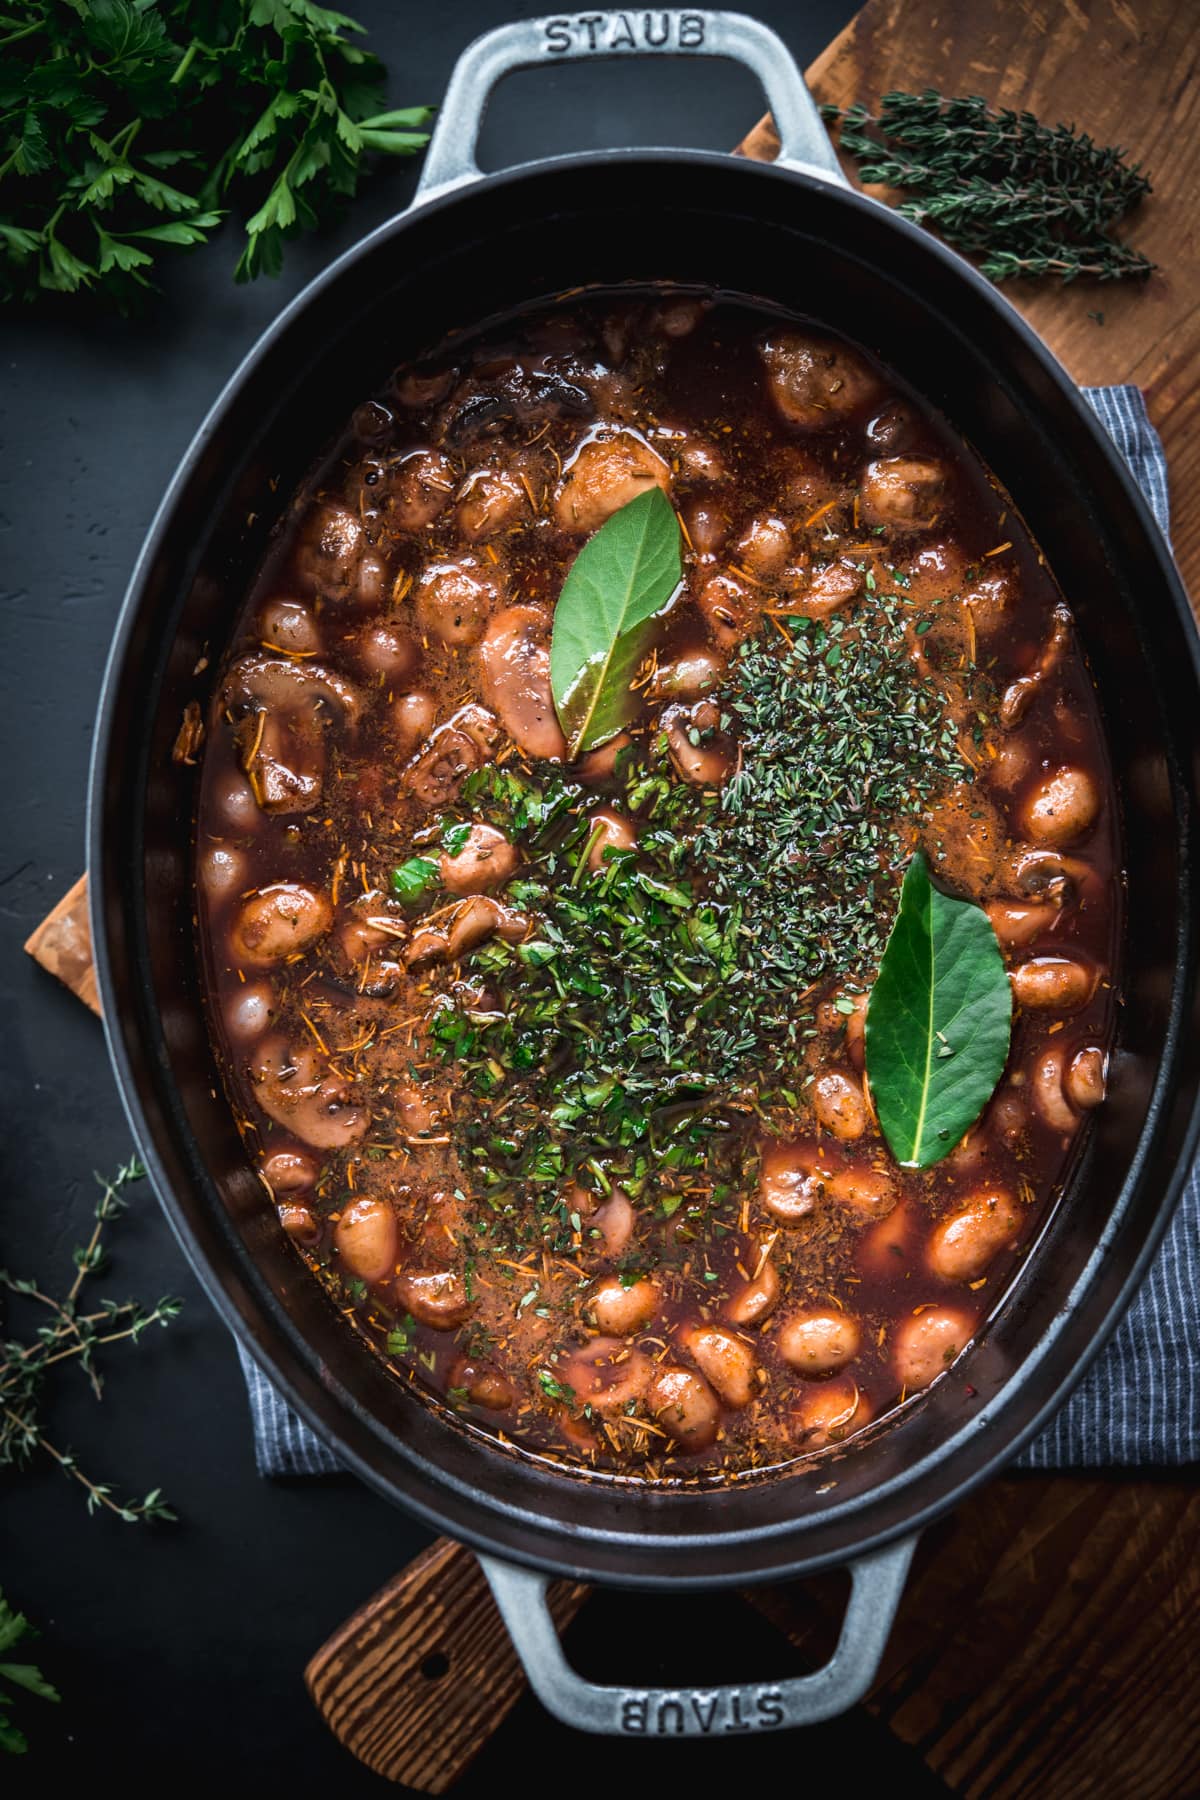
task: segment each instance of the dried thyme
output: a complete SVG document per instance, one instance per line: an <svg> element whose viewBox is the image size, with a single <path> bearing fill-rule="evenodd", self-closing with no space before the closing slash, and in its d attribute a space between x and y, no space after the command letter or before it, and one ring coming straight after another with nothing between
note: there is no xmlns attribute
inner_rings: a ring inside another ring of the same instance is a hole
<svg viewBox="0 0 1200 1800"><path fill-rule="evenodd" d="M756 640L740 655L727 711L739 727L744 762L722 793L719 811L697 834L694 856L709 872L714 896L743 905L740 960L751 982L756 1036L767 1043L793 1044L798 1026L795 996L834 976L864 978L881 955L907 853L905 823L924 813L937 790L968 775L940 684L915 675L904 635L913 610L903 595L878 593L868 614L840 615L823 625L791 619L795 647L783 652Z"/></svg>

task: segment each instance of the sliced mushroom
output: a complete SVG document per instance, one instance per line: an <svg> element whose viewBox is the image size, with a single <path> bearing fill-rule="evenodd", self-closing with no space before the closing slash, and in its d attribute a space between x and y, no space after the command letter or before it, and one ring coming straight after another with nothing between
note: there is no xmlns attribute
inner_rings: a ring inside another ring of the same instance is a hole
<svg viewBox="0 0 1200 1800"><path fill-rule="evenodd" d="M941 465L925 458L909 457L888 457L869 463L863 475L861 495L862 516L869 525L896 526L907 529L928 529L936 523L941 512L946 484L946 472Z"/></svg>
<svg viewBox="0 0 1200 1800"><path fill-rule="evenodd" d="M416 619L421 633L451 647L476 644L482 636L489 616L504 598L505 584L497 566L475 555L468 554L451 561L431 564L423 572L417 585L415 600Z"/></svg>
<svg viewBox="0 0 1200 1800"><path fill-rule="evenodd" d="M463 707L433 732L422 750L403 772L402 782L422 803L431 808L443 806L457 798L463 782L496 748L500 735L495 716L473 703Z"/></svg>
<svg viewBox="0 0 1200 1800"><path fill-rule="evenodd" d="M463 1277L453 1270L441 1269L405 1270L397 1277L395 1287L397 1302L419 1322L437 1330L449 1330L463 1323L471 1314L474 1304L468 1296Z"/></svg>
<svg viewBox="0 0 1200 1800"><path fill-rule="evenodd" d="M248 709L270 709L286 714L325 705L335 709L349 725L356 724L362 712L362 700L357 688L335 671L320 663L295 661L255 652L240 659L232 665L221 687L221 703L235 714Z"/></svg>
<svg viewBox="0 0 1200 1800"><path fill-rule="evenodd" d="M1051 636L1031 670L1011 683L1002 697L999 713L1000 722L1006 728L1012 728L1025 717L1038 691L1055 669L1071 641L1072 631L1071 616L1066 607L1060 604L1054 608Z"/></svg>
<svg viewBox="0 0 1200 1800"><path fill-rule="evenodd" d="M240 659L228 671L219 694L220 705L234 717L242 764L260 807L267 812L286 813L311 810L322 796L325 757L323 725L335 712L349 727L357 724L363 705L358 689L335 671L315 661L295 661L258 651Z"/></svg>
<svg viewBox="0 0 1200 1800"><path fill-rule="evenodd" d="M450 503L455 486L453 466L447 457L436 451L421 449L408 452L388 466L382 486L384 490L382 497L389 526L406 530L417 530L432 523Z"/></svg>
<svg viewBox="0 0 1200 1800"><path fill-rule="evenodd" d="M283 1036L266 1039L249 1066L257 1102L267 1115L306 1144L321 1150L338 1149L361 1139L371 1121L368 1109L359 1103L353 1085L342 1077L324 1072L315 1044L291 1047Z"/></svg>
<svg viewBox="0 0 1200 1800"><path fill-rule="evenodd" d="M529 935L530 923L528 916L503 905L486 895L475 894L427 917L415 932L404 954L404 961L411 968L438 961L455 961L491 936L497 935L510 942L519 942Z"/></svg>
<svg viewBox="0 0 1200 1800"><path fill-rule="evenodd" d="M734 745L728 734L720 728L720 708L711 701L701 701L691 706L673 705L666 708L661 720L671 761L679 775L687 782L703 787L720 787L733 771L736 759Z"/></svg>
<svg viewBox="0 0 1200 1800"><path fill-rule="evenodd" d="M481 691L487 704L493 709L509 736L527 755L546 760L564 760L568 745L557 720L550 682L549 618L540 608L516 604L493 616L479 645Z"/></svg>
<svg viewBox="0 0 1200 1800"><path fill-rule="evenodd" d="M301 882L279 882L258 890L244 901L230 932L230 949L235 964L266 968L304 952L328 932L332 922L332 905L323 892Z"/></svg>
<svg viewBox="0 0 1200 1800"><path fill-rule="evenodd" d="M457 493L456 518L460 532L471 542L479 542L512 525L531 510L530 488L518 470L486 467L471 471Z"/></svg>
<svg viewBox="0 0 1200 1800"><path fill-rule="evenodd" d="M630 1350L625 1338L606 1336L596 1338L570 1355L562 1365L563 1383L572 1389L579 1408L590 1407L593 1412L603 1418L613 1417L623 1413L645 1396L651 1377L652 1368L649 1358L639 1349Z"/></svg>
<svg viewBox="0 0 1200 1800"><path fill-rule="evenodd" d="M587 439L565 469L553 506L557 522L568 531L592 533L616 511L656 486L668 493L670 486L669 466L641 436L625 430L615 435L601 435Z"/></svg>
<svg viewBox="0 0 1200 1800"><path fill-rule="evenodd" d="M769 338L760 346L771 395L779 412L787 422L809 429L820 428L865 404L878 390L878 380L864 360L846 345L797 333L783 332Z"/></svg>
<svg viewBox="0 0 1200 1800"><path fill-rule="evenodd" d="M693 1358L701 1372L726 1404L736 1407L746 1406L755 1395L758 1364L754 1351L740 1336L725 1328L713 1325L693 1325L680 1334L680 1343Z"/></svg>

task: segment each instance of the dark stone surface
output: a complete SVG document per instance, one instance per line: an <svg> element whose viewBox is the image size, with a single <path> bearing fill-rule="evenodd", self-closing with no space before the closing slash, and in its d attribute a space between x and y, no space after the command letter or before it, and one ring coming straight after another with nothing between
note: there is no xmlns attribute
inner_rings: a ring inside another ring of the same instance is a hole
<svg viewBox="0 0 1200 1800"><path fill-rule="evenodd" d="M350 1479L268 1484L256 1477L245 1396L234 1350L143 1185L117 1235L112 1269L93 1291L152 1299L166 1290L184 1296L184 1315L170 1331L110 1358L106 1400L98 1406L71 1371L55 1384L46 1419L50 1436L124 1493L161 1485L179 1513L178 1524L144 1530L85 1513L81 1492L45 1461L0 1479L0 1585L44 1630L36 1655L64 1694L61 1708L21 1701L34 1753L0 1772L4 1793L34 1791L59 1772L112 1793L118 1780L191 1795L216 1781L238 1796L269 1778L273 1792L384 1792L324 1731L301 1686L302 1665L338 1622L422 1546L426 1534ZM95 1169L110 1171L129 1153L129 1138L95 1018L21 954L22 940L80 872L91 721L106 647L138 545L174 464L225 378L281 304L355 237L408 202L415 171L396 164L383 171L340 228L291 249L283 281L235 288L233 235L170 266L163 298L135 324L97 315L81 304L5 316L0 337L0 631L0 722L5 748L0 814L0 1262L61 1292L69 1282L71 1246L87 1235ZM492 109L480 152L487 167L554 150L652 140L722 148L734 143L762 109L752 78L723 64L563 67L514 79ZM674 1650L701 1639L704 1676L783 1673L788 1651L735 1600L665 1604L610 1597L580 1623L580 1653L597 1672L625 1675L631 1619L642 1656L670 1675ZM537 7L487 0L420 10L363 0L356 9L392 70L392 104L438 99L457 51L476 31ZM586 1746L525 1702L466 1785L469 1792L520 1765L549 1775L545 1753L559 1746L569 1769ZM849 0L761 1L757 10L805 61L851 16ZM691 1751L669 1746L637 1753L637 1778L671 1779L718 1761L733 1780L781 1749L730 1744ZM883 1750L862 1718L786 1746L788 1756L870 1772Z"/></svg>

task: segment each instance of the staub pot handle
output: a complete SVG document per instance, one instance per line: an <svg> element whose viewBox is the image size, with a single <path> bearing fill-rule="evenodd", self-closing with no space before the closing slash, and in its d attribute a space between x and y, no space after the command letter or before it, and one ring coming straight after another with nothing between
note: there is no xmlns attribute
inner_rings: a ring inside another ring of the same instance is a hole
<svg viewBox="0 0 1200 1800"><path fill-rule="evenodd" d="M475 157L480 126L492 91L505 76L518 69L579 60L698 56L719 57L743 64L757 76L767 96L781 145L778 163L842 185L847 185L818 109L795 62L780 38L762 23L736 12L639 8L622 11L593 12L515 22L481 35L463 52L454 68L425 157L416 205L482 178Z"/></svg>
<svg viewBox="0 0 1200 1800"><path fill-rule="evenodd" d="M532 1688L547 1710L569 1726L594 1733L627 1737L715 1737L811 1725L845 1712L865 1696L877 1672L902 1593L916 1541L915 1535L859 1558L849 1566L852 1587L838 1644L827 1664L810 1674L769 1682L708 1687L644 1688L597 1684L583 1678L568 1664L546 1600L549 1577L484 1555L479 1559Z"/></svg>

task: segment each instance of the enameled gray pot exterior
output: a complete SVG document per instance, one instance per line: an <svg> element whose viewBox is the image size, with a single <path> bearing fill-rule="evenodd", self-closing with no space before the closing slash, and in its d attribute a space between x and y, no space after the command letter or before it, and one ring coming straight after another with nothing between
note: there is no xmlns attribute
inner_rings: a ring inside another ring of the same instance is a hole
<svg viewBox="0 0 1200 1800"><path fill-rule="evenodd" d="M287 1399L363 1479L425 1520L503 1562L587 1580L651 1587L738 1585L854 1561L860 1573L834 1673L744 1695L752 1729L829 1715L861 1691L882 1645L916 1530L1008 1461L1060 1404L1120 1316L1163 1234L1197 1138L1197 818L1200 682L1191 612L1164 543L1125 467L1063 371L1012 308L966 264L916 228L841 185L814 109L779 40L736 15L654 12L525 22L470 48L452 82L417 205L344 255L279 317L221 395L169 489L134 574L105 677L93 762L89 832L93 933L110 1050L137 1141L169 1218L215 1303ZM191 904L189 834L195 776L169 755L185 704L207 699L217 650L289 495L353 407L396 366L456 330L575 286L664 280L746 294L823 320L865 344L951 417L1009 488L1071 601L1096 679L1123 809L1129 879L1122 1010L1110 1100L1095 1118L1066 1192L981 1341L924 1398L796 1475L673 1492L574 1476L520 1456L412 1396L349 1335L282 1235L247 1164L214 1066L203 1016ZM782 122L786 162L769 167L697 152L645 151L566 157L477 179L472 146L487 85L521 61L637 51L740 53L761 73ZM487 1565L549 1704L598 1729L713 1729L717 1714L692 1692L581 1694L546 1642L535 1584ZM645 20L667 20L665 42L617 42Z"/></svg>

